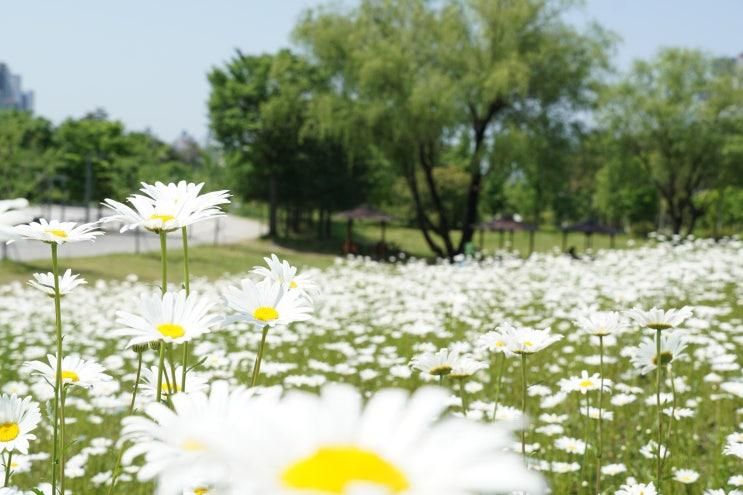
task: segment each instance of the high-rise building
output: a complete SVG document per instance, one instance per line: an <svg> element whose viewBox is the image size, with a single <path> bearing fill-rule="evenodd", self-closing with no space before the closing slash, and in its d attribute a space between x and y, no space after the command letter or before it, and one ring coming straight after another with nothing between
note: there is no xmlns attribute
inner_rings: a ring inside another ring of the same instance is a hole
<svg viewBox="0 0 743 495"><path fill-rule="evenodd" d="M29 111L33 110L34 95L32 91L23 91L21 84L21 77L10 72L9 67L4 63L0 63L0 109L15 109Z"/></svg>

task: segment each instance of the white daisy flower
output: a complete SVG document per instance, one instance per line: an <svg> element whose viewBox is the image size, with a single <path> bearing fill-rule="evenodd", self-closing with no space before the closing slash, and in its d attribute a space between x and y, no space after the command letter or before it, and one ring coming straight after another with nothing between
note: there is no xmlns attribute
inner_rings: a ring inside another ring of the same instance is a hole
<svg viewBox="0 0 743 495"><path fill-rule="evenodd" d="M430 352L425 352L418 356L414 357L411 361L410 366L426 374L437 377L449 375L459 362L459 353L455 350L450 351L445 348L443 348L434 353Z"/></svg>
<svg viewBox="0 0 743 495"><path fill-rule="evenodd" d="M486 369L488 365L480 361L478 361L467 356L463 356L457 360L449 375L450 378L460 379L469 378L481 370Z"/></svg>
<svg viewBox="0 0 743 495"><path fill-rule="evenodd" d="M251 411L261 400L250 401L254 392L243 388L230 391L226 382L219 381L214 383L208 396L203 393L175 394L172 398L173 410L159 403L149 403L144 410L148 417L133 416L123 419L122 438L134 441L132 446L125 453L123 459L125 465L144 454L144 466L136 472L139 481L149 481L156 478L158 482L157 495L170 495L206 483L213 486L222 486L232 479L230 467L237 461L230 458L228 446L234 443L238 426L252 418Z"/></svg>
<svg viewBox="0 0 743 495"><path fill-rule="evenodd" d="M690 307L686 306L680 309L672 309L665 311L661 309L654 307L647 311L635 308L627 312L628 317L630 318L641 327L656 330L665 330L677 327L693 314Z"/></svg>
<svg viewBox="0 0 743 495"><path fill-rule="evenodd" d="M673 475L673 479L684 484L690 484L696 482L700 476L698 472L690 469L676 469Z"/></svg>
<svg viewBox="0 0 743 495"><path fill-rule="evenodd" d="M723 451L723 454L737 457L743 459L743 444L736 441L732 441L731 442L729 438L728 441Z"/></svg>
<svg viewBox="0 0 743 495"><path fill-rule="evenodd" d="M12 452L16 451L27 455L30 441L37 437L31 433L41 420L41 416L38 404L32 401L30 397L20 398L14 395L2 394L0 398L0 452Z"/></svg>
<svg viewBox="0 0 743 495"><path fill-rule="evenodd" d="M627 470L625 465L620 463L615 464L611 464L605 465L601 467L601 472L603 475L612 476L625 472Z"/></svg>
<svg viewBox="0 0 743 495"><path fill-rule="evenodd" d="M121 232L142 227L155 233L173 231L191 225L200 221L224 215L217 205L229 203L227 190L198 195L204 183L198 185L182 181L178 183L165 185L159 182L154 185L143 183L141 191L146 195L133 194L127 199L131 207L111 199L106 199L103 204L113 210L115 214L104 218L100 221L107 223L112 222L119 222L123 224Z"/></svg>
<svg viewBox="0 0 743 495"><path fill-rule="evenodd" d="M653 338L645 338L640 345L634 352L631 358L632 364L639 370L641 374L646 374L655 369L659 360L661 365L665 366L681 356L686 346L686 342L682 333L677 331L670 334L661 336L661 354L657 357L657 344Z"/></svg>
<svg viewBox="0 0 743 495"><path fill-rule="evenodd" d="M550 333L550 328L539 330L527 327L515 327L508 325L505 329L508 336L508 350L515 354L532 354L540 351L552 344L562 339L562 335L554 335Z"/></svg>
<svg viewBox="0 0 743 495"><path fill-rule="evenodd" d="M733 395L743 398L743 382L734 381L736 382L725 382L721 383L720 388L724 391Z"/></svg>
<svg viewBox="0 0 743 495"><path fill-rule="evenodd" d="M106 369L102 366L92 361L81 359L81 357L76 355L63 356L61 367L61 374L63 385L77 386L90 389L112 380L110 376L105 373ZM41 361L32 361L24 363L24 367L32 372L32 374L42 376L51 387L56 381L57 359L56 355L48 354L47 357L48 364Z"/></svg>
<svg viewBox="0 0 743 495"><path fill-rule="evenodd" d="M269 268L257 266L250 271L260 276L264 279L269 279L276 283L287 285L290 290L297 290L302 292L306 297L311 298L319 292L319 286L306 274L297 274L298 269L285 260L280 260L274 253L269 257L263 257Z"/></svg>
<svg viewBox="0 0 743 495"><path fill-rule="evenodd" d="M585 394L590 391L600 390L601 386L601 378L599 374L595 373L589 376L587 371L583 369L581 376L567 379L562 379L558 382L563 392L572 392L576 391ZM605 391L610 391L612 382L608 379L604 379L603 387Z"/></svg>
<svg viewBox="0 0 743 495"><path fill-rule="evenodd" d="M560 450L564 451L571 454L576 454L581 455L585 453L586 447L586 443L583 441L578 439L567 437L560 437L555 442L555 447Z"/></svg>
<svg viewBox="0 0 743 495"><path fill-rule="evenodd" d="M142 369L142 374L143 382L141 388L143 396L153 398L157 397L158 370L158 366ZM183 367L178 365L175 369L175 384L172 379L170 367L166 367L162 381L161 392L163 396L169 396L172 388L176 394L181 392L181 382ZM200 374L190 371L188 375L186 386L186 393L193 393L204 392L208 387L208 381Z"/></svg>
<svg viewBox="0 0 743 495"><path fill-rule="evenodd" d="M242 279L240 288L229 286L224 293L224 298L227 306L236 311L237 315L228 317L227 321L245 321L258 327L284 325L299 321L305 321L311 318L312 307L299 291L291 291L284 285L276 283L269 279L256 283L249 279Z"/></svg>
<svg viewBox="0 0 743 495"><path fill-rule="evenodd" d="M362 493L418 495L500 493L522 490L532 493L544 493L546 488L542 480L527 468L518 456L503 452L512 440L511 433L499 425L478 423L459 418L440 419L447 407L448 392L442 389L425 387L410 395L404 390L388 389L375 393L364 407L361 393L346 385L329 385L323 388L320 396L291 391L279 403L260 408L261 417L242 422L240 432L230 444L233 452L230 457L240 459L234 488L260 495L284 495L313 493L358 494ZM239 445L252 445L249 450Z"/></svg>
<svg viewBox="0 0 743 495"><path fill-rule="evenodd" d="M47 273L33 273L34 280L29 280L28 284L53 298L55 294L55 288L54 275L51 271ZM59 288L61 296L69 294L77 287L87 283L85 279L79 278L79 274L72 274L71 269L67 269L59 279Z"/></svg>
<svg viewBox="0 0 743 495"><path fill-rule="evenodd" d="M623 320L618 312L599 311L578 318L576 324L585 332L590 335L603 337L618 333L623 329L625 325Z"/></svg>
<svg viewBox="0 0 743 495"><path fill-rule="evenodd" d="M491 352L500 352L509 355L511 354L508 348L508 343L509 335L499 327L494 331L489 331L478 338L477 347L484 348Z"/></svg>
<svg viewBox="0 0 743 495"><path fill-rule="evenodd" d="M163 296L159 292L140 295L139 314L134 314L122 311L117 312L117 322L125 327L114 331L113 335L131 337L126 347L160 341L168 343L181 343L189 341L211 330L223 320L220 316L208 314L215 304L194 293L187 296L184 289L176 293L167 291Z"/></svg>
<svg viewBox="0 0 743 495"><path fill-rule="evenodd" d="M621 486L615 493L615 495L659 495L653 483L652 482L648 484L635 483L631 484L625 484Z"/></svg>
<svg viewBox="0 0 743 495"><path fill-rule="evenodd" d="M61 222L57 220L48 221L44 219L38 220L40 221L14 227L15 232L23 238L31 240L36 240L51 244L53 243L60 244L85 241L94 241L97 236L103 235L102 231L97 230L97 223L78 224L74 222Z"/></svg>

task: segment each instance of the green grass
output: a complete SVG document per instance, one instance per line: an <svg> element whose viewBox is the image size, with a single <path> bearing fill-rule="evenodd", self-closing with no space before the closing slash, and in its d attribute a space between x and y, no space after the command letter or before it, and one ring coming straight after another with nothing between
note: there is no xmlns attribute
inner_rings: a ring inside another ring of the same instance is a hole
<svg viewBox="0 0 743 495"><path fill-rule="evenodd" d="M334 222L332 229L332 239L318 240L312 230L306 232L285 234L278 240L279 243L299 250L313 250L319 252L339 254L342 244L346 237L346 224L342 222ZM433 255L422 233L416 228L391 225L386 227L386 241L397 246L407 254L422 258L429 258ZM477 248L490 252L511 246L523 256L529 254L529 234L525 232L514 232L512 239L509 233L504 233L502 240L498 232L485 232L482 239L478 231L473 240ZM353 241L361 246L361 254L370 254L374 252L374 245L381 240L381 227L376 223L355 222L353 229ZM538 253L562 249L562 233L556 230L545 229L535 233L534 248ZM579 253L585 249L585 235L575 233L568 236L567 247L574 246ZM592 239L593 250L610 248L610 237L602 235L594 235ZM615 238L615 248L626 247L626 243L632 237L618 234ZM461 237L460 231L453 231L452 240L456 245Z"/></svg>
<svg viewBox="0 0 743 495"><path fill-rule="evenodd" d="M277 246L268 241L256 240L231 245L211 246L194 246L189 249L191 272L196 275L215 279L225 274L244 273L255 265L263 264L262 258L272 253L290 258L295 265L303 266L324 267L332 263L333 257L327 254L300 252L285 247ZM160 256L158 251L139 254L116 254L77 258L65 258L60 261L62 269L70 268L88 280L107 279L122 279L130 274L137 274L141 280L150 281L159 280L161 275ZM0 284L15 281L24 281L29 279L34 272L46 272L51 270L50 260L37 260L26 262L16 262L7 260L0 262ZM181 270L182 256L179 245L172 245L169 252L169 260L174 270Z"/></svg>
<svg viewBox="0 0 743 495"><path fill-rule="evenodd" d="M289 258L296 265L302 266L325 267L331 264L333 257L341 254L341 248L346 235L346 224L341 222L333 222L331 239L318 240L314 229L282 236L274 243L268 240L253 240L231 245L211 246L197 246L191 248L191 272L214 279L226 274L241 273L262 262L262 257L272 253ZM133 272L146 281L158 280L160 276L159 251L140 254L116 254L77 258L62 259L62 268L70 268L88 280L107 279L122 279ZM413 228L389 225L386 230L387 243L393 244L409 255L422 258L431 258L432 254L420 231ZM51 271L49 260L37 260L26 262L7 261L0 261L0 284L16 281L25 281L35 272ZM374 245L380 240L380 228L378 224L358 222L354 226L354 241L361 246L361 254L374 254ZM553 231L538 231L535 238L535 251L543 252L561 248L561 232ZM528 255L529 239L527 232L516 232L513 236L513 248L524 256ZM491 252L501 247L499 233L486 232L483 238L485 251ZM570 234L568 246L575 246L580 253L584 248L584 236L580 234ZM180 264L182 257L179 244L170 247L169 259L175 264ZM609 238L605 236L594 236L593 249L609 248ZM619 248L626 246L627 236L617 236L615 245ZM507 232L503 238L506 248L512 243ZM474 240L479 249L481 240L478 232ZM457 242L460 235L458 231L453 233L453 241Z"/></svg>

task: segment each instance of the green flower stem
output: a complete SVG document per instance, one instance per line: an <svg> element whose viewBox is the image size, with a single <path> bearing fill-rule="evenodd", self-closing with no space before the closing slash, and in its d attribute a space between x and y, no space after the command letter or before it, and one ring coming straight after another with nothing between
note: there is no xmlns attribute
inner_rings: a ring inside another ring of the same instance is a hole
<svg viewBox="0 0 743 495"><path fill-rule="evenodd" d="M493 411L493 416L492 420L496 421L497 411L499 403L502 380L505 369L506 358L505 354L501 353L500 359L500 363L498 373L496 380L495 401Z"/></svg>
<svg viewBox="0 0 743 495"><path fill-rule="evenodd" d="M138 362L136 375L134 388L128 412L129 417L133 413L141 374L142 360L143 352L137 352L138 358ZM116 461L112 473L112 480L108 491L108 495L112 495L116 485L119 474L119 470L123 454L124 448L123 443L118 450Z"/></svg>
<svg viewBox="0 0 743 495"><path fill-rule="evenodd" d="M669 376L671 383L672 397L672 401L671 414L669 418L667 433L667 437L669 445L668 446L662 462L662 468L664 468L668 459L670 456L670 444L673 438L672 432L675 421L675 413L677 402L676 392L673 374L671 365L668 365L667 369L668 369Z"/></svg>
<svg viewBox="0 0 743 495"><path fill-rule="evenodd" d="M176 373L175 362L173 356L173 352L174 344L169 342L168 347L168 362L169 362L172 381L172 388L170 382L168 382L168 389L172 395L177 392L177 386L178 382L176 380ZM167 372L166 375L166 381L167 379Z"/></svg>
<svg viewBox="0 0 743 495"><path fill-rule="evenodd" d="M527 362L526 353L521 353L522 383L522 413L524 424L521 431L522 455L526 462L526 431L527 427L526 423L527 401Z"/></svg>
<svg viewBox="0 0 743 495"><path fill-rule="evenodd" d="M162 294L166 293L168 289L168 273L167 250L167 243L166 232L160 231L159 235L160 239L161 252L162 282L161 288Z"/></svg>
<svg viewBox="0 0 743 495"><path fill-rule="evenodd" d="M459 381L459 387L460 395L462 403L462 410L464 417L467 417L468 404L465 387L465 379L460 377Z"/></svg>
<svg viewBox="0 0 743 495"><path fill-rule="evenodd" d="M585 446L581 464L580 475L581 481L583 481L585 469L588 447L589 424L590 420L590 399L588 393L585 393L585 409L584 432L583 441ZM580 407L580 400L579 405Z"/></svg>
<svg viewBox="0 0 743 495"><path fill-rule="evenodd" d="M156 398L156 402L161 403L162 393L163 367L164 363L165 351L165 343L160 340L159 355L158 374L157 385Z"/></svg>
<svg viewBox="0 0 743 495"><path fill-rule="evenodd" d="M662 462L661 454L662 434L662 425L661 394L661 374L662 370L661 355L661 330L657 328L656 333L656 398L657 410L658 428L657 453L656 457L657 463L656 482L656 486L659 491L661 488Z"/></svg>
<svg viewBox="0 0 743 495"><path fill-rule="evenodd" d="M128 414L130 415L133 413L135 404L136 397L138 392L138 388L141 374L142 363L143 359L143 352L138 352L138 361L135 382L129 409Z"/></svg>
<svg viewBox="0 0 743 495"><path fill-rule="evenodd" d="M254 387L256 385L259 373L266 340L267 334L269 329L269 325L264 325L262 332L262 336L258 353L256 359L252 375L250 387Z"/></svg>
<svg viewBox="0 0 743 495"><path fill-rule="evenodd" d="M167 291L168 284L167 280L168 274L167 249L167 240L165 231L159 231L161 251L161 258L162 276L161 289L163 296ZM162 389L161 391L162 384L164 361L164 349L165 343L161 340L160 342L158 372L156 399L159 404L162 394Z"/></svg>
<svg viewBox="0 0 743 495"><path fill-rule="evenodd" d="M188 241L188 228L183 226L181 230L182 236L182 242L184 258L184 286L187 296L190 295L190 277L189 264ZM181 389L182 393L186 391L186 380L189 350L189 343L184 341L183 348L182 364L183 366L182 370Z"/></svg>
<svg viewBox="0 0 743 495"><path fill-rule="evenodd" d="M13 451L8 451L7 456L5 460L5 471L4 482L3 486L5 487L9 486L9 482L11 473L11 467Z"/></svg>
<svg viewBox="0 0 743 495"><path fill-rule="evenodd" d="M59 485L61 494L65 493L65 435L66 426L65 421L65 408L66 390L63 385L61 390L60 399L60 436L59 440L60 444L59 452L60 462L60 480Z"/></svg>
<svg viewBox="0 0 743 495"><path fill-rule="evenodd" d="M595 494L600 495L601 493L601 469L603 453L603 431L602 427L603 419L602 415L603 407L604 374L603 343L603 336L599 336L600 364L600 383L598 409L598 445L596 459L596 487Z"/></svg>
<svg viewBox="0 0 743 495"><path fill-rule="evenodd" d="M58 244L52 241L51 246L52 268L54 279L55 331L56 331L56 366L54 396L54 412L52 460L52 493L57 493L57 481L59 469L64 470L64 466L59 464L59 425L60 403L60 394L62 386L62 332L61 309L61 296L59 284L58 249Z"/></svg>

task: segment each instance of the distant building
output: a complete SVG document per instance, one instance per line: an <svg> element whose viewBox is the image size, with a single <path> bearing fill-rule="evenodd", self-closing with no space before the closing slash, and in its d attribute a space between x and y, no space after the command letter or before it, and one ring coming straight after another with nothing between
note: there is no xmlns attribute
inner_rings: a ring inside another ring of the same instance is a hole
<svg viewBox="0 0 743 495"><path fill-rule="evenodd" d="M34 95L32 91L23 91L21 84L21 77L10 72L9 67L4 63L0 63L0 109L13 109L29 111L33 111Z"/></svg>

